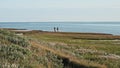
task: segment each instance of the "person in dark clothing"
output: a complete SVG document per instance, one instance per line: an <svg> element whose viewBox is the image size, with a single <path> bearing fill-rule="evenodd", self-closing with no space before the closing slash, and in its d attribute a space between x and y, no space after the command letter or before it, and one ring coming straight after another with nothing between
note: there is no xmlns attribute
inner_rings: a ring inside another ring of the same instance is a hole
<svg viewBox="0 0 120 68"><path fill-rule="evenodd" d="M56 32L56 27L54 27L54 32Z"/></svg>
<svg viewBox="0 0 120 68"><path fill-rule="evenodd" d="M57 26L57 32L59 32L59 28Z"/></svg>

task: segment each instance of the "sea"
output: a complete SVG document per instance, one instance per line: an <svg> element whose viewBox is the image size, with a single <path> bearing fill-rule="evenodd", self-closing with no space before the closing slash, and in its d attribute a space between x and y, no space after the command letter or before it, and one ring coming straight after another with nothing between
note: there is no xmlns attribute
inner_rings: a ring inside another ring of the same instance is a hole
<svg viewBox="0 0 120 68"><path fill-rule="evenodd" d="M58 27L60 32L77 32L92 33L104 33L116 35L120 35L120 22L0 22L0 28L11 28L20 29L35 30L51 31L54 31L54 27L58 28L56 27Z"/></svg>

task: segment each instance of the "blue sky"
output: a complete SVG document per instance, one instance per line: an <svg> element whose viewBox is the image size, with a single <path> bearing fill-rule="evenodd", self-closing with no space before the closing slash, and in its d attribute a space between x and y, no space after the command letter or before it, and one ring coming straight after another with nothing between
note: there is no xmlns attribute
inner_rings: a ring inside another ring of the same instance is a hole
<svg viewBox="0 0 120 68"><path fill-rule="evenodd" d="M120 21L120 0L0 0L0 21L3 22L9 22L7 21L13 22L17 22L15 21L21 22L21 21L25 22L29 22L36 21L34 22L49 21Z"/></svg>

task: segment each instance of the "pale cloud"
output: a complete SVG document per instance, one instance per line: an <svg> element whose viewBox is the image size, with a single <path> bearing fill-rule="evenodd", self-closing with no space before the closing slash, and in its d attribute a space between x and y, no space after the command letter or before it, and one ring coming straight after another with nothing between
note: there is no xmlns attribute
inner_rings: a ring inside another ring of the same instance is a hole
<svg viewBox="0 0 120 68"><path fill-rule="evenodd" d="M2 0L4 1L0 1L0 8L120 8L120 1L118 0Z"/></svg>
<svg viewBox="0 0 120 68"><path fill-rule="evenodd" d="M0 21L120 21L120 0L0 0Z"/></svg>

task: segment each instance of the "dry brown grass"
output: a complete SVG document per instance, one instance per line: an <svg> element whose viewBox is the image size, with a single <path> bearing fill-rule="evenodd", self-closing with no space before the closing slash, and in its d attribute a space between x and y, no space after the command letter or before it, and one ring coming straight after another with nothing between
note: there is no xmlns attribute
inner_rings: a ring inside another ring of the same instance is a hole
<svg viewBox="0 0 120 68"><path fill-rule="evenodd" d="M82 39L95 40L120 40L120 36L109 34L95 33L79 33L65 32L49 32L35 31L31 31L27 32L22 32L29 35L30 34L32 34L36 35L34 34L38 35L36 34L46 35L57 36L62 37L66 37L74 39Z"/></svg>
<svg viewBox="0 0 120 68"><path fill-rule="evenodd" d="M70 62L80 66L85 66L86 68L90 68L88 67L93 68L106 68L106 66L105 65L101 65L96 63L85 60L81 59L81 60L75 57L76 56L67 55L63 53L60 52L62 51L52 49L43 45L42 45L37 42L33 41L29 42L34 46L42 49L45 50L49 51L57 55L61 58L68 59L69 61Z"/></svg>

